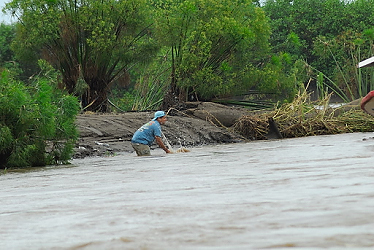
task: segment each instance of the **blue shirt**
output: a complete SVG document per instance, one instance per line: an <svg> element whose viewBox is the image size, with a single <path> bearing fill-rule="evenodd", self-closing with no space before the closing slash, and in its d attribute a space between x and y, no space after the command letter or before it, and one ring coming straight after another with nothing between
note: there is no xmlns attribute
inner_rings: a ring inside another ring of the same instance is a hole
<svg viewBox="0 0 374 250"><path fill-rule="evenodd" d="M131 142L143 144L151 146L154 140L155 140L155 136L161 137L161 127L159 122L157 121L153 121L153 120L145 124L136 131L133 136Z"/></svg>

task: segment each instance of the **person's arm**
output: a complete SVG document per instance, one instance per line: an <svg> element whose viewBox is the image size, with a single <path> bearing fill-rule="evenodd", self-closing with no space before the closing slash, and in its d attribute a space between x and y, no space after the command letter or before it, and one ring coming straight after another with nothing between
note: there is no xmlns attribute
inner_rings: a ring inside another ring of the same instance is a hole
<svg viewBox="0 0 374 250"><path fill-rule="evenodd" d="M157 143L159 146L160 147L167 153L171 153L171 152L164 144L162 140L159 136L155 136L155 139Z"/></svg>

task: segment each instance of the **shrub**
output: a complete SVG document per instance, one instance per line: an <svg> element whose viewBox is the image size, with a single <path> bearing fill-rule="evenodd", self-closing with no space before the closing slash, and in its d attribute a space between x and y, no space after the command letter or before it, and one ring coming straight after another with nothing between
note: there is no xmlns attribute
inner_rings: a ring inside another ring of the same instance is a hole
<svg viewBox="0 0 374 250"><path fill-rule="evenodd" d="M74 122L79 109L79 105L76 98L65 94L51 87L47 79L42 77L36 79L32 85L27 86L10 78L8 73L5 69L0 76L0 168L45 166L51 164L66 163L71 157L74 145L78 135Z"/></svg>

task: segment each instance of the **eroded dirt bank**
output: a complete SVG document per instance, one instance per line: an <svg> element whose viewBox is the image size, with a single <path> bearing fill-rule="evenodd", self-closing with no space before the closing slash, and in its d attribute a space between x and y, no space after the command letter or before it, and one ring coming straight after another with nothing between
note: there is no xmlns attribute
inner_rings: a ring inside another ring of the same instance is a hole
<svg viewBox="0 0 374 250"><path fill-rule="evenodd" d="M213 103L189 103L184 110L177 110L173 109L169 111L168 121L163 127L163 132L170 144L177 147L181 145L185 147L189 147L207 144L240 142L244 139L228 128L234 124L236 120L249 111L243 109L235 108ZM81 158L89 156L98 156L109 155L118 152L132 152L133 150L130 143L133 133L141 126L153 118L154 112L128 112L117 114L82 114L78 116L76 121L80 136L75 151L74 158Z"/></svg>

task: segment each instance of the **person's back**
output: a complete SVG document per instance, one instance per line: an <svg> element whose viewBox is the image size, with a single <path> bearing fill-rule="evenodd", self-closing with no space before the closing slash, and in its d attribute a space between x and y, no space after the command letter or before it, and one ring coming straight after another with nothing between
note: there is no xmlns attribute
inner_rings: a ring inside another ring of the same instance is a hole
<svg viewBox="0 0 374 250"><path fill-rule="evenodd" d="M153 120L145 124L136 131L133 136L131 141L134 143L139 143L151 146L155 139L155 135L161 137L161 129L160 125L158 121L153 121Z"/></svg>
<svg viewBox="0 0 374 250"><path fill-rule="evenodd" d="M165 112L161 111L157 111L153 119L149 122L145 124L137 130L134 134L132 138L131 143L138 156L146 156L150 155L150 147L156 138L157 144L167 153L171 153L162 142L161 137L162 136L161 127L167 120Z"/></svg>

